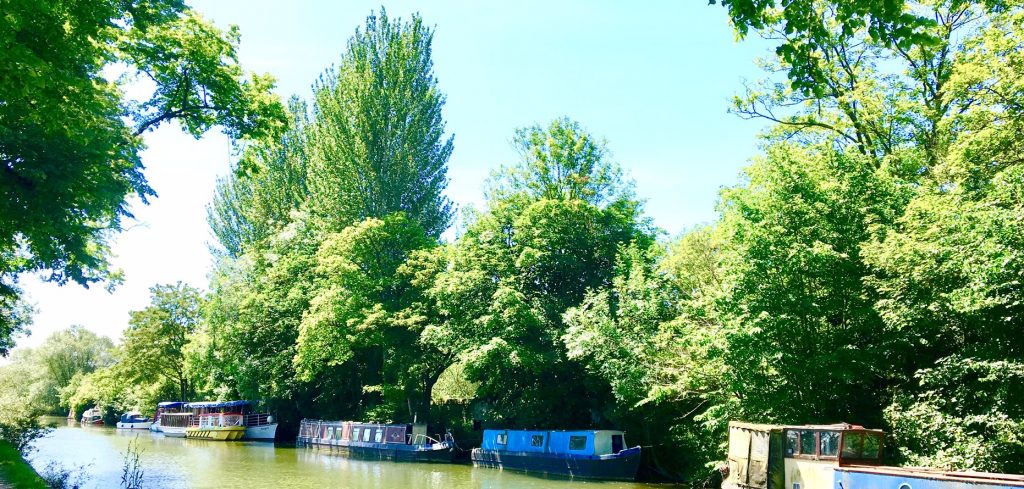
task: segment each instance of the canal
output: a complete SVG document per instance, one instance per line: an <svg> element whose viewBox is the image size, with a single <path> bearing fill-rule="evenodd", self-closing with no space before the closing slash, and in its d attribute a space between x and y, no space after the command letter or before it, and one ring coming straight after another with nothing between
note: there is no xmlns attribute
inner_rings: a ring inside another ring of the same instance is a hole
<svg viewBox="0 0 1024 489"><path fill-rule="evenodd" d="M44 471L49 464L54 463L86 477L85 488L119 488L124 457L130 443L137 439L144 476L144 487L163 488L354 488L462 489L467 488L508 489L615 489L666 488L662 485L613 482L590 482L543 478L491 469L475 469L470 465L398 463L355 460L306 448L262 442L216 442L167 437L147 431L129 431L103 427L79 427L60 424L46 437L37 442L29 460L37 470Z"/></svg>

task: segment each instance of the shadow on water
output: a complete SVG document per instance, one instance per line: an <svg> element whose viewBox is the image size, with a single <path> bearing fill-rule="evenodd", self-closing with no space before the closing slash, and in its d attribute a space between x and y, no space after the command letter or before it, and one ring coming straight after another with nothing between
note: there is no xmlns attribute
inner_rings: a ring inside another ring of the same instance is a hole
<svg viewBox="0 0 1024 489"><path fill-rule="evenodd" d="M131 441L138 440L146 487L203 488L343 488L362 489L366 488L453 489L474 488L497 489L545 489L578 488L623 489L666 487L653 485L615 482L590 482L542 478L491 469L475 469L469 464L419 464L356 460L312 449L262 442L226 442L171 438L144 430L117 430L111 427L85 427L65 424L62 419L50 435L36 443L36 451L29 457L33 466L41 470L53 461L69 469L83 468L89 478L85 488L119 488L125 451Z"/></svg>

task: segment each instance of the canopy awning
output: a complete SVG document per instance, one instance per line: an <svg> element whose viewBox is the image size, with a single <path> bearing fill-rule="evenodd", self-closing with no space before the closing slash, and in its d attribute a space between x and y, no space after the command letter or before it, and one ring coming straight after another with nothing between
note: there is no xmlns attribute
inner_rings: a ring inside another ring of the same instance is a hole
<svg viewBox="0 0 1024 489"><path fill-rule="evenodd" d="M250 401L240 400L234 401L217 401L197 402L187 403L185 407L194 409L205 408L210 409L215 408L241 407L250 405Z"/></svg>

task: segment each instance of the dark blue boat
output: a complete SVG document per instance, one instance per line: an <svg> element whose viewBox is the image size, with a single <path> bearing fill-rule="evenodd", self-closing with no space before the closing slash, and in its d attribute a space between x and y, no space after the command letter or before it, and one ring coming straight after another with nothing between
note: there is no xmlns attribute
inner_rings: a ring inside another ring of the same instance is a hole
<svg viewBox="0 0 1024 489"><path fill-rule="evenodd" d="M426 434L426 424L377 424L340 421L329 421L305 419L301 421L297 445L327 450L343 455L361 459L421 462L452 462L457 454L457 447L453 439L447 434L442 437L431 437Z"/></svg>
<svg viewBox="0 0 1024 489"><path fill-rule="evenodd" d="M485 430L481 447L473 450L471 456L474 466L515 470L530 473L590 479L617 480L634 480L639 466L641 451L640 447L626 448L623 431L609 430L561 431L494 430Z"/></svg>

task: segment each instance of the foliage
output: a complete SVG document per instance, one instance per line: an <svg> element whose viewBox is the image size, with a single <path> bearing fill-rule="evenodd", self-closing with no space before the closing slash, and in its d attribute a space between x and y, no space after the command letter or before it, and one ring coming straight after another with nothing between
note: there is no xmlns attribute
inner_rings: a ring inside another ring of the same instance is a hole
<svg viewBox="0 0 1024 489"><path fill-rule="evenodd" d="M233 139L262 138L275 134L284 123L283 107L271 91L274 82L269 76L245 75L237 63L238 30L234 26L223 32L177 0L36 2L29 0L6 2L0 30L3 46L0 65L9 67L0 87L0 183L4 198L0 206L0 314L0 334L8 335L26 326L14 281L19 273L40 271L59 285L71 281L87 286L97 282L117 283L120 274L108 266L108 238L120 229L122 219L131 217L125 197L135 193L143 202L155 195L145 178L139 153L143 148L141 134L173 119L196 138L216 123ZM122 89L139 76L154 88L152 94L138 101L127 98ZM114 81L105 76L119 66L126 75Z"/></svg>
<svg viewBox="0 0 1024 489"><path fill-rule="evenodd" d="M444 138L442 111L444 97L438 90L431 57L433 33L416 14L407 22L390 19L382 7L380 15L369 15L364 30L357 30L349 41L339 66L326 71L314 87L313 118L309 139L309 170L310 210L336 230L367 218L382 218L394 212L403 212L435 239L448 227L451 216L451 202L442 193L447 183L447 162L453 149L453 137Z"/></svg>
<svg viewBox="0 0 1024 489"><path fill-rule="evenodd" d="M1019 474L1024 467L1024 437L1024 414L1020 411L1024 398L1024 365L1017 361L1000 360L994 361L952 355L936 362L934 367L922 369L915 375L920 384L897 397L885 412L901 457L907 464L958 470L970 470Z"/></svg>
<svg viewBox="0 0 1024 489"><path fill-rule="evenodd" d="M140 462L140 458L142 453L138 446L138 434L134 440L130 441L123 456L123 463L121 481L121 487L125 489L142 489L145 474Z"/></svg>
<svg viewBox="0 0 1024 489"><path fill-rule="evenodd" d="M145 308L131 313L128 327L124 332L122 361L117 365L117 370L126 380L143 385L154 385L165 383L175 399L188 400L192 392L184 361L184 349L191 335L196 331L201 320L200 315L203 300L199 291L180 282L174 285L157 285L151 288L151 303Z"/></svg>

